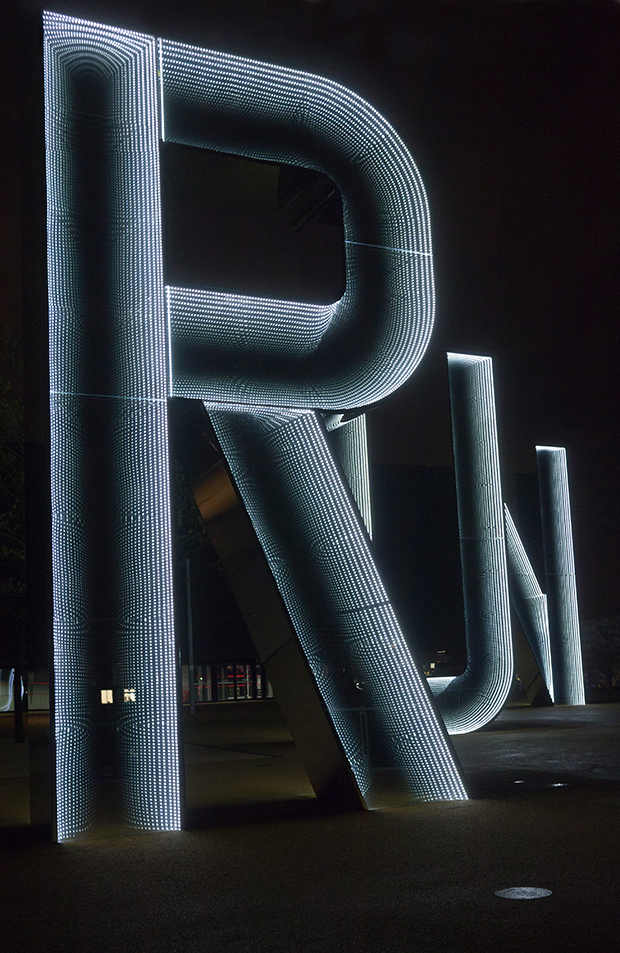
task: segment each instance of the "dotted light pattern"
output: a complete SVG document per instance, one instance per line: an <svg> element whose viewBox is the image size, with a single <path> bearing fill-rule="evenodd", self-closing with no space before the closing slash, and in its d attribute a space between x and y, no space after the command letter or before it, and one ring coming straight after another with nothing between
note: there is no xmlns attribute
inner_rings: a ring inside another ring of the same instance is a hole
<svg viewBox="0 0 620 953"><path fill-rule="evenodd" d="M316 634L337 661L330 678L342 684L347 661L367 676L383 736L414 792L425 799L466 796L446 738L400 634L366 546L364 536L314 413L297 416L292 408L339 410L365 405L392 392L414 371L428 344L435 307L426 198L412 159L393 129L367 104L345 88L320 77L162 41L142 36L47 13L45 17L54 517L55 655L59 678L58 761L59 837L70 836L89 824L87 806L93 790L89 732L91 673L89 669L89 599L85 567L93 542L82 520L80 490L90 434L84 434L85 403L103 401L114 438L113 470L117 475L118 662L131 702L119 724L125 744L126 799L133 824L154 829L179 827L179 793L175 719L165 399L169 380L173 394L217 400L221 418L226 401L253 406L242 418L256 426L261 415L255 404L268 402L283 409L261 421L262 433L298 428L275 462L290 490L281 497L267 492L266 510L286 499L308 532L324 518L330 531L318 534L309 565L335 614L324 616ZM161 319L161 241L155 118L158 91L161 111L161 136L173 141L315 168L333 177L344 198L347 290L340 300L324 307L189 289L168 289L168 329ZM115 345L114 388L102 392L84 387L81 296L86 280L75 245L75 171L71 138L74 86L88 69L107 81L106 136L115 176L110 196L115 269L110 281ZM346 712L350 699L339 689L332 700L335 721L364 790L371 781L357 723ZM311 581L300 576L288 592L293 616L309 634L314 601ZM287 592L287 567L281 551L272 553L272 569ZM342 592L341 564L362 594L349 599ZM264 480L247 478L257 496L269 485L269 473ZM174 361L166 350L166 329L175 341ZM261 522L267 535L278 521L272 515ZM162 84L153 89L157 61Z"/></svg>
<svg viewBox="0 0 620 953"><path fill-rule="evenodd" d="M324 78L224 54L160 41L165 140L316 169L330 176L342 194L346 252L346 291L340 300L325 306L273 300L200 289L167 288L167 299L172 348L172 393L202 399L211 410L226 455L361 788L366 791L371 778L359 728L360 696L349 697L344 672L365 671L377 712L380 736L412 788L421 798L465 797L447 741L397 626L345 489L314 413L297 415L294 408L337 412L366 405L392 392L412 374L428 345L434 310L428 213L422 185L410 155L392 128L374 109L350 91ZM369 517L368 487L360 423L352 428L350 458L362 499L360 508ZM293 524L308 542L307 548L289 534ZM300 569L291 568L306 552L310 561ZM282 511L291 517L282 529Z"/></svg>
<svg viewBox="0 0 620 953"><path fill-rule="evenodd" d="M348 421L342 421L342 415L326 415L325 425L329 435L329 443L332 451L340 464L370 538L372 538L372 514L366 420L365 415L360 415Z"/></svg>
<svg viewBox="0 0 620 953"><path fill-rule="evenodd" d="M346 247L346 289L342 298L330 305L313 305L194 289L169 288L168 300L173 352L173 394L215 401L340 411L369 404L391 393L412 374L426 350L433 323L434 297L428 209L422 183L410 154L388 122L361 98L335 82L311 74L161 40L160 51L166 141L318 169L332 178L342 194Z"/></svg>
<svg viewBox="0 0 620 953"><path fill-rule="evenodd" d="M516 528L508 507L504 503L507 560L509 576L511 600L517 613L518 617L552 701L554 697L547 603L547 597L542 591Z"/></svg>
<svg viewBox="0 0 620 953"><path fill-rule="evenodd" d="M57 837L65 840L88 828L93 821L94 777L92 726L98 701L93 661L99 639L113 640L118 684L113 696L120 697L118 723L126 816L132 826L154 831L180 828L180 796L176 703L176 665L172 605L171 536L167 436L169 368L161 257L161 231L159 195L157 50L154 38L45 12L44 29L51 405L52 509ZM81 185L78 149L95 151L101 144L101 188L107 189L101 256L106 258L105 295L100 303L89 286L94 252L84 250L92 239L84 231L84 205L91 193ZM92 517L92 451L99 440L109 449L113 507ZM93 579L111 576L108 620L93 603ZM99 90L99 114L85 116L82 104L89 90ZM100 334L102 374L85 342ZM100 556L97 520L111 541L108 556ZM89 122L96 134L93 145L84 144L84 128ZM122 703L125 688L136 701Z"/></svg>
<svg viewBox="0 0 620 953"><path fill-rule="evenodd" d="M513 675L513 661L503 514L492 366L491 358L449 353L448 358L454 453L468 661L465 672L447 683L443 678L440 683L429 682L449 732L453 734L466 733L487 724L501 709L510 689Z"/></svg>
<svg viewBox="0 0 620 953"><path fill-rule="evenodd" d="M363 795L367 796L373 781L374 756L378 753L395 769L412 795L422 800L459 799L467 797L446 738L421 677L414 664L373 561L359 519L330 452L321 423L316 413L229 405L228 411L220 404L206 403L213 425L317 683ZM372 715L371 758L363 746L358 713L364 704Z"/></svg>
<svg viewBox="0 0 620 953"><path fill-rule="evenodd" d="M585 698L576 584L566 452L564 448L536 446L549 624L549 631L553 672L554 700L556 704L575 705L585 704Z"/></svg>

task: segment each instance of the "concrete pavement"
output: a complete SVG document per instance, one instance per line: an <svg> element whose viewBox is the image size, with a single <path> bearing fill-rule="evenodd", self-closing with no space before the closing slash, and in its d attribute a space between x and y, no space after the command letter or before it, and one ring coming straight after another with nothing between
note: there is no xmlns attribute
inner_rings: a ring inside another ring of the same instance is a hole
<svg viewBox="0 0 620 953"><path fill-rule="evenodd" d="M567 952L612 950L619 940L620 902L618 883L620 784L620 705L604 705L573 709L509 709L485 731L454 740L475 797L466 802L447 802L337 816L317 816L312 798L304 795L297 768L285 769L279 805L297 805L288 817L272 820L273 803L261 813L256 797L244 814L241 791L232 824L222 813L212 827L162 835L135 835L61 844L8 842L0 871L3 948L45 953L51 950L118 951L133 948L164 953L201 950L342 953L421 951ZM271 772L270 763L286 760L286 740L272 717L270 738L244 737L239 724L226 730L226 711L221 725L210 737L210 765L252 765L249 776ZM505 900L494 892L515 885L550 888L551 896L534 900ZM194 730L194 755L202 743Z"/></svg>

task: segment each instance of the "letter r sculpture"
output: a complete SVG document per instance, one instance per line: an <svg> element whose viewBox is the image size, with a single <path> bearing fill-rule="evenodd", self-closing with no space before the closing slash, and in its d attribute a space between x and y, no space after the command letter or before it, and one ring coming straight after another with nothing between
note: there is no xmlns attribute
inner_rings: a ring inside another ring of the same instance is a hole
<svg viewBox="0 0 620 953"><path fill-rule="evenodd" d="M372 557L366 532L326 440L322 413L356 412L391 393L412 375L429 344L434 304L428 211L422 183L409 152L387 121L357 95L330 79L47 12L44 23L51 402L55 785L57 837L66 840L88 830L113 802L133 829L174 830L182 825L182 788L178 736L177 657L174 634L167 406L170 396L203 400L362 799L371 805L375 771L362 733L355 683L365 685L373 743L414 799L464 799L465 791L445 730L403 637ZM193 288L163 287L159 140L319 170L332 178L343 197L347 283L342 298L325 306Z"/></svg>

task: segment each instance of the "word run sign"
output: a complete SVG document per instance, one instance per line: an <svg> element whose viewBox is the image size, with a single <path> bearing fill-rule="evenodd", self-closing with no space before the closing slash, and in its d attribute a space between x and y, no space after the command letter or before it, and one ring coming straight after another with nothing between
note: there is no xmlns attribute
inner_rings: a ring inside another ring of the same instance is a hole
<svg viewBox="0 0 620 953"><path fill-rule="evenodd" d="M433 322L434 299L428 210L422 182L406 146L380 113L350 90L319 76L52 13L43 14L44 31L50 347L54 620L54 710L57 837L65 840L90 829L111 811L133 829L174 830L182 826L182 774L179 756L177 666L174 626L167 402L172 396L203 400L293 626L307 673L342 759L339 776L361 803L372 804L377 778L352 685L361 680L369 689L373 743L412 799L460 799L467 797L442 719L408 649L370 552L366 531L328 446L326 427L392 393L413 373L427 349ZM342 298L324 306L163 284L159 146L164 141L314 169L331 177L343 197L347 283Z"/></svg>

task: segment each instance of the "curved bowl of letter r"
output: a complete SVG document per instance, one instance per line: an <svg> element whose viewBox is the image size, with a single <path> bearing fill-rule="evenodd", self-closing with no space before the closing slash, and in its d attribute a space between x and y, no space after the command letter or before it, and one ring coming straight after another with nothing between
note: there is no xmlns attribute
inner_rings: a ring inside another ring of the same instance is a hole
<svg viewBox="0 0 620 953"><path fill-rule="evenodd" d="M395 391L414 371L428 347L435 312L429 218L424 188L413 159L397 133L375 109L350 90L328 79L295 70L160 40L163 128L166 141L315 169L330 176L342 195L346 257L346 287L341 299L324 306L192 288L168 287L166 292L172 351L172 394L211 401L342 411L367 406Z"/></svg>

